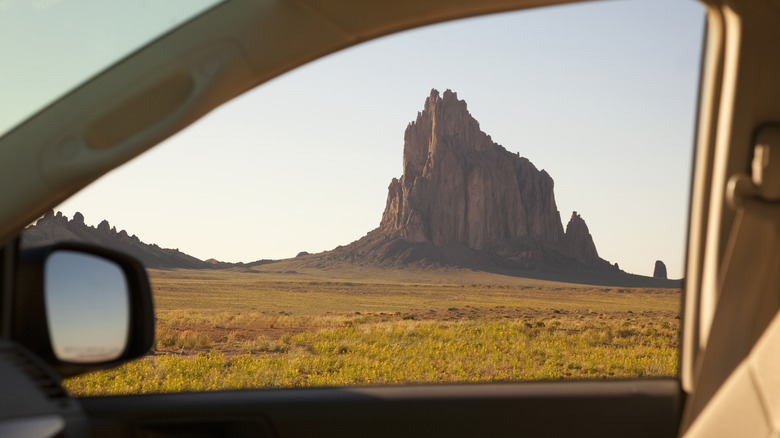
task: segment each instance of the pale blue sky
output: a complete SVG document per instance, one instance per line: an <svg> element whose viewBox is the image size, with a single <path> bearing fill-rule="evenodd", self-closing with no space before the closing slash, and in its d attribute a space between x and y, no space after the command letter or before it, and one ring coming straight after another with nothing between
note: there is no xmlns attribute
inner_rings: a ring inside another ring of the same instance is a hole
<svg viewBox="0 0 780 438"><path fill-rule="evenodd" d="M65 361L81 363L112 360L120 356L126 347L129 333L130 321L130 306L128 298L128 286L122 268L114 262L93 255L67 250L55 250L47 259L45 265L45 295L47 320L53 349L58 358Z"/></svg>
<svg viewBox="0 0 780 438"><path fill-rule="evenodd" d="M279 77L221 107L181 133L105 177L59 207L68 216L80 210L90 225L104 219L146 241L178 249L197 257L233 261L291 257L302 251L317 252L353 241L379 225L390 180L401 175L403 131L421 109L431 88L455 90L493 140L547 170L555 181L555 194L564 225L574 209L586 220L601 256L630 272L650 275L656 258L665 261L672 277L681 277L687 217L695 108L704 14L700 4L683 0L642 0L564 6L471 19L406 32L360 45L327 57Z"/></svg>
<svg viewBox="0 0 780 438"><path fill-rule="evenodd" d="M135 0L131 1L77 0L0 0L0 95L4 99L0 109L0 135L82 82L171 28L183 22L214 4L218 0Z"/></svg>

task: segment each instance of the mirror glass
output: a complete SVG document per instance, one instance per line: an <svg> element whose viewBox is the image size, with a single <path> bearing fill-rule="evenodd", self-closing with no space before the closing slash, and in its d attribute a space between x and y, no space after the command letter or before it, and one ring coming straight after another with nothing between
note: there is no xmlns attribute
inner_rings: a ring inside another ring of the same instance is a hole
<svg viewBox="0 0 780 438"><path fill-rule="evenodd" d="M45 269L44 291L46 314L53 351L59 360L76 363L94 363L110 361L118 358L126 348L129 330L129 313L128 285L122 268L114 262L95 255L72 250L58 250L51 253L46 262Z"/></svg>

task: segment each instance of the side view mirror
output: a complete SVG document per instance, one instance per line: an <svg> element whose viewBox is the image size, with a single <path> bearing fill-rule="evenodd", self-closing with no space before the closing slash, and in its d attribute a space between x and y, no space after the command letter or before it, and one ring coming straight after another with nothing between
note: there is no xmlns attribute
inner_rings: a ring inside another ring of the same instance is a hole
<svg viewBox="0 0 780 438"><path fill-rule="evenodd" d="M92 363L116 360L127 347L130 324L130 309L128 285L122 268L115 262L96 255L70 249L61 249L50 252L44 264L44 304L50 340L53 351L58 360L75 363Z"/></svg>
<svg viewBox="0 0 780 438"><path fill-rule="evenodd" d="M154 316L150 285L143 265L130 257L106 249L71 243L62 243L49 246L20 251L14 295L11 337L35 353L54 368L63 378L93 370L113 367L143 355L151 348L154 337Z"/></svg>

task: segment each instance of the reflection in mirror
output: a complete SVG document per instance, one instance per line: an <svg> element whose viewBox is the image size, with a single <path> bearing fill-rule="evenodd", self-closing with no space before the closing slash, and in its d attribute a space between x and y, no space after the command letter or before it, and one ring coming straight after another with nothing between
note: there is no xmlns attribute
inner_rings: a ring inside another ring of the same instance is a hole
<svg viewBox="0 0 780 438"><path fill-rule="evenodd" d="M110 361L118 358L126 348L129 329L129 311L128 288L124 273L120 266L113 262L94 255L71 250L56 250L48 257L45 267L44 293L46 314L53 351L59 360L75 363L94 363Z"/></svg>

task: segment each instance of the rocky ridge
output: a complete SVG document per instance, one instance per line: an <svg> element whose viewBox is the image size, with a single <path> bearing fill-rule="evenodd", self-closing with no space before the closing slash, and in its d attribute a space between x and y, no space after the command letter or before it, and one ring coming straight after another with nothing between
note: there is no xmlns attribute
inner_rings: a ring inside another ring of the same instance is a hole
<svg viewBox="0 0 780 438"><path fill-rule="evenodd" d="M220 262L213 260L203 261L174 249L162 248L155 244L147 244L143 242L135 235L129 235L125 230L117 231L116 227L112 227L107 220L101 221L97 227L85 225L83 214L77 212L70 220L60 212L49 211L33 225L26 228L22 235L22 248L47 245L59 242L75 242L95 245L121 252L136 258L147 268L171 269L176 268L195 269L232 267L233 264Z"/></svg>

